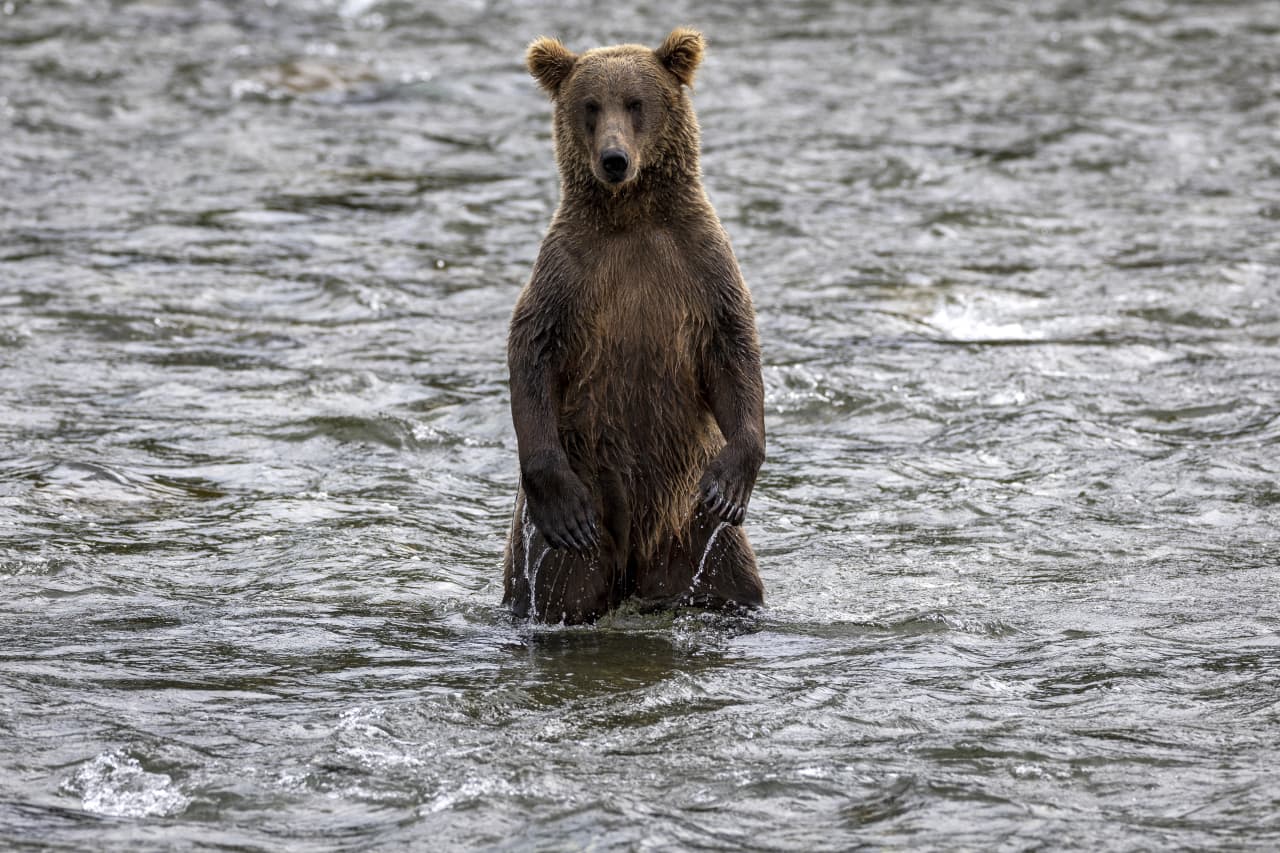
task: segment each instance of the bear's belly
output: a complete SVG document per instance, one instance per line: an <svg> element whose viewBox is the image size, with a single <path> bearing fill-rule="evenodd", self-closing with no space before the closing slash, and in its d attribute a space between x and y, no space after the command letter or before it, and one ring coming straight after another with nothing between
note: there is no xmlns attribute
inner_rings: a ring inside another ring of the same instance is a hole
<svg viewBox="0 0 1280 853"><path fill-rule="evenodd" d="M562 424L594 439L593 443L625 443L639 452L654 452L668 446L674 449L698 442L710 416L710 410L697 380L697 370L691 354L676 339L665 345L645 345L623 340L602 342L598 352L589 353L579 362L584 368L567 377Z"/></svg>
<svg viewBox="0 0 1280 853"><path fill-rule="evenodd" d="M697 480L722 441L697 378L696 351L687 336L676 333L665 339L637 334L621 334L597 343L576 362L583 368L566 378L561 421L562 439L575 467L590 478L612 473L620 476L636 509L647 508L665 515L681 513L696 490Z"/></svg>

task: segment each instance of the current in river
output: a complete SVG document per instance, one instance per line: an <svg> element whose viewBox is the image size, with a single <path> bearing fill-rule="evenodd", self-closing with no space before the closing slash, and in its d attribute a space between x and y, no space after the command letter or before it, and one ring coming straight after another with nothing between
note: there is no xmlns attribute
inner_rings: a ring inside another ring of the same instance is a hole
<svg viewBox="0 0 1280 853"><path fill-rule="evenodd" d="M1280 845L1280 3L1159 0L587 4L384 0L11 0L0 5L0 846L26 850L1271 850ZM705 180L755 297L765 362L768 454L746 521L766 583L767 609L753 617L622 611L589 628L527 625L501 610L500 561L518 480L504 349L507 320L558 198L547 102L521 65L526 43L548 33L577 50L624 41L656 45L676 25L700 27L710 44L692 96L703 127Z"/></svg>

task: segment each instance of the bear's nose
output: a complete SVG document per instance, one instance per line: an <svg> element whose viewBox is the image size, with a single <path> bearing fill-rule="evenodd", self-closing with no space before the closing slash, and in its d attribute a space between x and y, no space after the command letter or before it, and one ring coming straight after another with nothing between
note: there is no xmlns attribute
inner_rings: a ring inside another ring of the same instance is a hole
<svg viewBox="0 0 1280 853"><path fill-rule="evenodd" d="M610 182L617 183L625 178L629 165L629 160L625 152L620 149L606 149L601 156L601 166L606 176Z"/></svg>

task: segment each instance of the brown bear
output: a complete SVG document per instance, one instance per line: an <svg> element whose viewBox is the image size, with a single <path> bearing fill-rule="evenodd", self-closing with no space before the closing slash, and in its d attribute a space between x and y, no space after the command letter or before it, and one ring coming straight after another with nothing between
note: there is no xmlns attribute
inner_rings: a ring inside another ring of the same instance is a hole
<svg viewBox="0 0 1280 853"><path fill-rule="evenodd" d="M552 38L536 39L527 50L527 68L553 102L555 150L561 185L560 202L511 321L508 344L512 412L518 445L521 481L504 560L504 602L516 615L569 624L592 621L634 595L644 608L683 605L731 609L762 606L763 589L750 544L741 526L765 450L761 361L753 306L728 239L701 185L699 128L687 93L705 49L701 33L677 28L656 51L640 45L607 46L576 55Z"/></svg>

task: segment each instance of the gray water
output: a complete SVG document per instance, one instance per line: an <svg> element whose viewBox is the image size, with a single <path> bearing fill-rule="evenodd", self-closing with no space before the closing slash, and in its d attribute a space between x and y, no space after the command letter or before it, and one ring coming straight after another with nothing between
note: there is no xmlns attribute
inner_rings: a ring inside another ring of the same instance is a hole
<svg viewBox="0 0 1280 853"><path fill-rule="evenodd" d="M436 850L1275 849L1280 835L1280 5L1273 2L853 2L592 4L299 0L225 2L7 0L0 16L0 846L34 849ZM541 32L576 47L660 38L683 22L703 27L712 46L693 97L703 124L705 178L756 298L765 359L769 453L748 517L769 605L756 619L621 612L590 628L530 627L501 611L499 565L517 481L503 349L506 323L557 197L547 105L521 67L524 44Z"/></svg>

